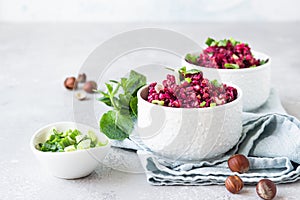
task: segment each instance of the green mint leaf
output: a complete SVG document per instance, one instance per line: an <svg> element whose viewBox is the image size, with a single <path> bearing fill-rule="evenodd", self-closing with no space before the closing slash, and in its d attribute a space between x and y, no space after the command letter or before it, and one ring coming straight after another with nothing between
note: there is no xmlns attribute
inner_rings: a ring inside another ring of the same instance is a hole
<svg viewBox="0 0 300 200"><path fill-rule="evenodd" d="M111 84L107 83L105 83L106 86L108 90L108 93L111 94L113 90L113 86Z"/></svg>
<svg viewBox="0 0 300 200"><path fill-rule="evenodd" d="M131 69L129 76L129 77L126 82L125 89L125 93L129 93L134 96L135 96L138 89L145 85L146 85L146 77L143 75L139 73L132 70Z"/></svg>
<svg viewBox="0 0 300 200"><path fill-rule="evenodd" d="M115 80L110 80L108 81L114 83L119 84L119 82Z"/></svg>
<svg viewBox="0 0 300 200"><path fill-rule="evenodd" d="M205 44L209 46L214 46L211 44L215 43L215 40L211 38L207 38L207 39L205 43Z"/></svg>
<svg viewBox="0 0 300 200"><path fill-rule="evenodd" d="M117 112L112 110L102 115L102 116L100 120L100 128L101 132L105 134L108 138L118 140L123 140L128 137L128 134L118 127L116 122L117 120Z"/></svg>
<svg viewBox="0 0 300 200"><path fill-rule="evenodd" d="M135 117L137 117L138 109L137 108L138 98L136 97L132 97L130 100L130 107L132 112Z"/></svg>
<svg viewBox="0 0 300 200"><path fill-rule="evenodd" d="M104 93L100 92L104 97L97 99L100 101L105 103L105 104L113 107L114 108L101 116L100 123L100 130L111 139L120 140L127 138L132 131L134 126L134 123L137 117L137 99L136 94L138 89L145 85L146 85L146 77L139 73L131 70L128 78L121 78L120 82L114 80L110 80L110 84L106 82L108 93ZM121 86L123 90L123 93L119 92L118 91ZM114 89L113 84L118 84Z"/></svg>
<svg viewBox="0 0 300 200"><path fill-rule="evenodd" d="M126 94L119 94L119 101L122 106L122 107L126 107L129 108L129 104L131 96L132 95L128 93Z"/></svg>
<svg viewBox="0 0 300 200"><path fill-rule="evenodd" d="M254 68L258 66L255 65L253 65L248 68Z"/></svg>
<svg viewBox="0 0 300 200"><path fill-rule="evenodd" d="M239 69L239 65L235 64L225 63L224 66L225 68L230 69Z"/></svg>
<svg viewBox="0 0 300 200"><path fill-rule="evenodd" d="M102 102L106 104L108 106L112 106L111 101L109 97L100 97L102 98L97 98L97 100Z"/></svg>
<svg viewBox="0 0 300 200"><path fill-rule="evenodd" d="M125 92L126 90L126 86L127 78L123 78L125 77L121 78L121 87L122 87Z"/></svg>
<svg viewBox="0 0 300 200"><path fill-rule="evenodd" d="M100 91L100 95L101 93L104 97L108 97L111 96L107 93Z"/></svg>
<svg viewBox="0 0 300 200"><path fill-rule="evenodd" d="M118 128L122 130L122 131L128 135L131 134L132 131L134 127L134 123L132 118L128 109L123 109L122 112L116 112L116 119L115 123Z"/></svg>
<svg viewBox="0 0 300 200"><path fill-rule="evenodd" d="M118 93L119 89L121 85L118 83L116 87L111 94L113 96Z"/></svg>

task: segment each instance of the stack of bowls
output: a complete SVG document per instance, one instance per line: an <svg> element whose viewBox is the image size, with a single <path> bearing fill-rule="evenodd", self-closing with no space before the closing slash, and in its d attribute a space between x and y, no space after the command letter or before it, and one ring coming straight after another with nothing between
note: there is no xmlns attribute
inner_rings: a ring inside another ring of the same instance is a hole
<svg viewBox="0 0 300 200"><path fill-rule="evenodd" d="M189 63L183 57L181 66L185 66L187 70L194 69L198 69L202 71L204 77L210 80L216 80L229 86L235 87L238 91L238 95L237 99L229 103L210 108L175 108L156 105L147 101L148 91L148 86L141 88L138 92L138 141L147 147L156 154L174 160L206 160L213 159L224 154L236 145L241 136L242 130L242 111L252 111L260 107L267 101L270 91L270 69L271 61L267 55L257 52L253 52L254 57L261 60L269 60L267 63L254 68L232 69L222 69L208 68ZM194 52L190 55L196 56L200 55L200 52Z"/></svg>
<svg viewBox="0 0 300 200"><path fill-rule="evenodd" d="M188 62L184 59L182 59L182 66L186 66L187 69L198 69L202 71L205 77L211 80L215 79L221 82L231 83L236 85L240 87L243 92L243 111L253 111L261 106L265 103L269 96L270 90L271 74L270 70L271 62L268 56L262 53L253 51L254 57L261 60L265 60L269 59L267 63L254 68L232 69L219 69L203 67L198 65L192 64ZM194 52L190 55L199 56L201 52Z"/></svg>

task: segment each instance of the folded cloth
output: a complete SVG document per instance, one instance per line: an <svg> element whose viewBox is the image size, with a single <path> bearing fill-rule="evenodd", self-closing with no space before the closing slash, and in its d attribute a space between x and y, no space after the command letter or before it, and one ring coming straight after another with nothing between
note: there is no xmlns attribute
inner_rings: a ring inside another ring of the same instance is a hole
<svg viewBox="0 0 300 200"><path fill-rule="evenodd" d="M250 164L250 170L246 173L238 175L243 179L245 184L254 184L263 178L268 178L277 183L283 183L294 182L300 178L300 121L294 117L287 115L281 104L277 94L272 88L268 101L260 108L252 112L243 112L243 128L242 135L238 143L229 151L216 159L205 161L192 162L172 161L158 156L152 153L151 150L141 145L137 139L133 137L123 142L116 144L116 146L132 149L136 149L147 176L148 182L153 185L200 185L223 184L227 176L234 174L228 169L227 162L228 158L233 154L240 153L248 156Z"/></svg>

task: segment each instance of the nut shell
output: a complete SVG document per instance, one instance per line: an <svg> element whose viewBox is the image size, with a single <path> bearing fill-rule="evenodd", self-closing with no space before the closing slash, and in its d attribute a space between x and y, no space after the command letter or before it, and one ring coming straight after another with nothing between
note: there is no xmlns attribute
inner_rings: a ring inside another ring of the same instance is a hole
<svg viewBox="0 0 300 200"><path fill-rule="evenodd" d="M232 172L244 173L248 171L250 166L249 160L243 155L241 154L236 154L232 156L228 159L228 166Z"/></svg>
<svg viewBox="0 0 300 200"><path fill-rule="evenodd" d="M244 185L243 181L242 180L239 176L235 175L234 175L227 177L227 179L225 181L225 186L228 191L234 194L236 194L240 192Z"/></svg>
<svg viewBox="0 0 300 200"><path fill-rule="evenodd" d="M87 98L85 97L87 96L85 92L76 92L75 95L76 98L81 101Z"/></svg>
<svg viewBox="0 0 300 200"><path fill-rule="evenodd" d="M97 83L93 81L89 81L85 83L83 87L84 91L88 92L89 93L93 93L95 89L96 91L97 89Z"/></svg>
<svg viewBox="0 0 300 200"><path fill-rule="evenodd" d="M267 179L263 179L259 181L256 187L256 191L259 197L263 198L261 199L269 200L273 199L276 195L277 191L276 186L271 180Z"/></svg>
<svg viewBox="0 0 300 200"><path fill-rule="evenodd" d="M77 88L77 84L76 79L75 77L67 77L64 82L65 89L66 88L70 90L76 89Z"/></svg>

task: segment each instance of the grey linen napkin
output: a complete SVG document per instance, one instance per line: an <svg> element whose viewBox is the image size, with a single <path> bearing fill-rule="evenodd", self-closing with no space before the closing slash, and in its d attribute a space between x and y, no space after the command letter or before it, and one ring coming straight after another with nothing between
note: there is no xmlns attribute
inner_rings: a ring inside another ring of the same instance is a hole
<svg viewBox="0 0 300 200"><path fill-rule="evenodd" d="M224 184L226 177L233 174L228 168L227 160L230 156L236 153L241 153L248 156L250 163L250 168L249 172L239 175L243 180L245 184L255 184L262 178L268 178L277 183L283 183L294 182L300 179L300 121L294 117L287 115L281 104L277 93L273 90L271 90L270 96L267 102L260 108L252 112L243 112L243 130L241 138L234 148L225 154L215 159L207 161L190 162L172 161L158 156L154 154L148 149L140 144L137 138L132 137L124 142L116 142L115 145L123 148L136 149L147 176L148 182L153 185L201 185Z"/></svg>

